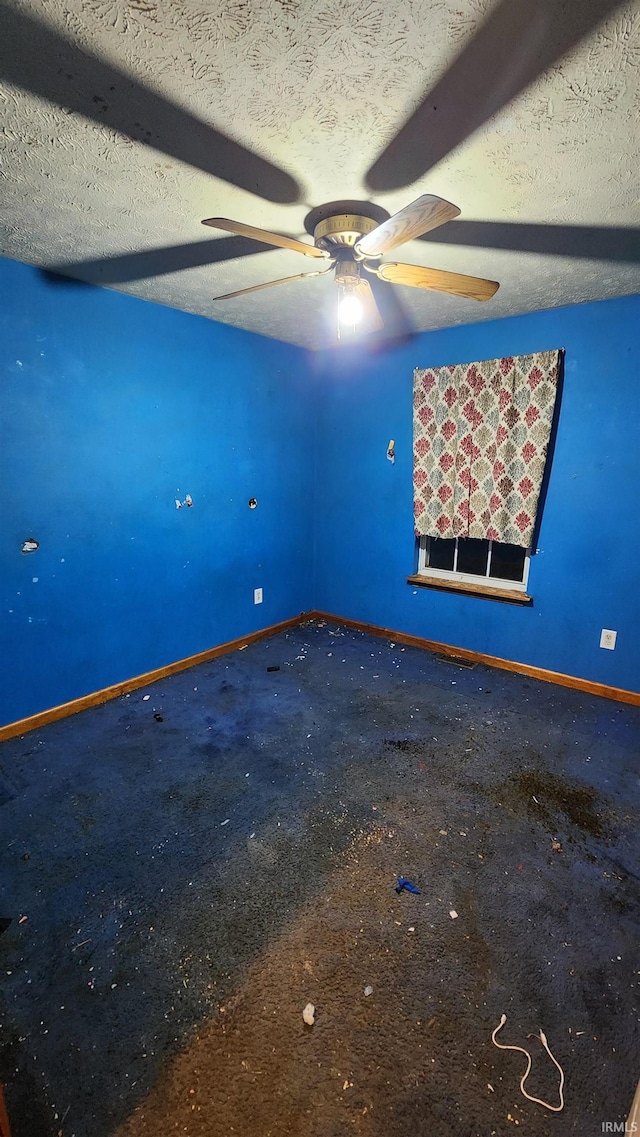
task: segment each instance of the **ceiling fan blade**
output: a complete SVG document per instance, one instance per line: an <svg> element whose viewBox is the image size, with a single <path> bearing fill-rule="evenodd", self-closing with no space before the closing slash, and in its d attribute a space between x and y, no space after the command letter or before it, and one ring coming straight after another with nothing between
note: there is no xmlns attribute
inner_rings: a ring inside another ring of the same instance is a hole
<svg viewBox="0 0 640 1137"><path fill-rule="evenodd" d="M434 195L423 195L393 215L359 240L355 247L357 254L363 257L379 257L406 242L446 223L460 214L460 208Z"/></svg>
<svg viewBox="0 0 640 1137"><path fill-rule="evenodd" d="M156 93L126 72L95 56L84 46L67 38L35 17L15 7L2 4L0 8L0 78L61 108L67 114L71 111L104 127L109 127L125 137L270 201L290 204L300 198L300 186L287 172L243 146L189 112L177 103Z"/></svg>
<svg viewBox="0 0 640 1137"><path fill-rule="evenodd" d="M113 285L151 278L250 256L272 250L272 246L240 237L227 237L139 251L106 257L66 263L62 262L48 265L40 270L54 283L69 284L85 282L100 285Z"/></svg>
<svg viewBox="0 0 640 1137"><path fill-rule="evenodd" d="M497 291L500 286L497 282L471 276L419 266L396 263L387 263L378 267L376 271L380 278L394 283L443 292L480 301L488 301Z"/></svg>
<svg viewBox="0 0 640 1137"><path fill-rule="evenodd" d="M274 233L258 228L250 226L234 220L217 217L203 220L202 224L227 231L275 246L296 251L308 256L325 259L329 258L329 253L313 245L279 234Z"/></svg>
<svg viewBox="0 0 640 1137"><path fill-rule="evenodd" d="M483 25L378 158L367 174L367 185L376 192L387 191L413 184L550 67L621 5L621 0L507 0L500 0Z"/></svg>
<svg viewBox="0 0 640 1137"><path fill-rule="evenodd" d="M566 225L512 222L457 221L433 233L422 237L425 242L488 248L531 253L627 263L640 263L640 227Z"/></svg>
<svg viewBox="0 0 640 1137"><path fill-rule="evenodd" d="M212 298L214 301L225 300L289 282L315 276L321 275L332 270L333 264L328 267L329 268L310 272L298 274L252 286L229 293L217 296Z"/></svg>

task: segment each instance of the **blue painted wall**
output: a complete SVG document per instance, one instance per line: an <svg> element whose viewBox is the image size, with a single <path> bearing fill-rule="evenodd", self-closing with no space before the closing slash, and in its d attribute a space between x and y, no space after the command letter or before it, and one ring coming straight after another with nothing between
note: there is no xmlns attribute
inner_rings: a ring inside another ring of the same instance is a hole
<svg viewBox="0 0 640 1137"><path fill-rule="evenodd" d="M0 573L1 591L0 638L3 678L0 688L0 723L9 722L267 626L311 607L313 501L313 395L306 352L196 317L105 290L48 281L34 268L0 259ZM41 544L38 553L21 555L22 542L33 535ZM253 587L264 587L264 604L253 604ZM194 508L174 508L190 492ZM255 511L246 505L252 495L260 501Z"/></svg>
<svg viewBox="0 0 640 1137"><path fill-rule="evenodd" d="M312 355L289 346L105 290L48 281L35 269L0 259L0 583L1 723L9 722L221 643L314 607L448 643L631 689L640 688L640 617L638 596L640 417L640 296L424 334L410 344L372 353L359 348ZM416 561L412 519L411 406L413 368L558 347L566 348L564 390L549 488L530 578L533 609L407 586ZM601 627L619 631L614 653L598 648ZM31 535L40 541L39 552L24 557L19 547ZM397 441L395 467L384 456L391 437ZM265 588L262 607L252 604L255 586ZM194 508L174 508L190 492ZM260 501L255 511L246 506L252 495Z"/></svg>
<svg viewBox="0 0 640 1137"><path fill-rule="evenodd" d="M318 408L316 468L316 608L454 645L633 690L640 689L640 623L638 573L640 549L640 347L640 296L617 300L541 312L530 316L476 324L421 335L409 345L367 354L356 350L326 352L316 363L321 386ZM532 609L409 586L405 580L416 564L412 509L412 372L416 368L557 348L566 348L564 388L554 457L536 556L532 559L529 586L535 600ZM618 630L615 652L598 647L602 627ZM396 465L385 460L389 439L396 440Z"/></svg>

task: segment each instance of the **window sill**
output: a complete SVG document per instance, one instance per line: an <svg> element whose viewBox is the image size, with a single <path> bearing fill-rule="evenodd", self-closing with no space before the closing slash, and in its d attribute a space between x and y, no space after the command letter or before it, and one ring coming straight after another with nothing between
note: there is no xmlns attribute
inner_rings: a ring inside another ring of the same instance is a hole
<svg viewBox="0 0 640 1137"><path fill-rule="evenodd" d="M533 598L528 593L506 588L502 588L498 585L485 585L468 582L430 577L418 574L406 578L408 584L452 592L458 592L496 600L530 606L533 602Z"/></svg>

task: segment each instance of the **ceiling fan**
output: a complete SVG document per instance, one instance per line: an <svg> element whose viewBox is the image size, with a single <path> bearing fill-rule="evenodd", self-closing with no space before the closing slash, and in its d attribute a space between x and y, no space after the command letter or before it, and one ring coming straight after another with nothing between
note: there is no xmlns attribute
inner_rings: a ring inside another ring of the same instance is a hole
<svg viewBox="0 0 640 1137"><path fill-rule="evenodd" d="M203 224L278 247L292 250L328 263L327 267L255 285L215 297L216 301L229 299L280 284L333 272L338 291L338 338L358 332L368 333L382 329L383 322L366 274L374 275L381 280L483 301L489 300L500 286L497 282L431 268L394 262L380 262L383 256L398 246L446 223L461 214L458 207L434 195L423 195L393 215L373 203L355 202L332 202L311 211L305 220L305 227L315 240L312 244L221 217L205 219Z"/></svg>

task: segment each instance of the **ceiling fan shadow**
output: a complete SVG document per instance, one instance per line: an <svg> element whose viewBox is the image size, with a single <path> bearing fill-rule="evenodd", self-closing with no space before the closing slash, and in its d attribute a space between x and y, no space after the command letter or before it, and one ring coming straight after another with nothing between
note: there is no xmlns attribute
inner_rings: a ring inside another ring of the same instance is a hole
<svg viewBox="0 0 640 1137"><path fill-rule="evenodd" d="M49 285L56 287L62 285L75 288L79 290L83 289L87 290L100 288L100 285L77 278L70 277L58 272L53 269L38 267L37 271L42 281Z"/></svg>
<svg viewBox="0 0 640 1137"><path fill-rule="evenodd" d="M0 78L69 111L79 114L101 126L107 126L130 139L269 201L280 203L297 202L301 188L290 174L183 109L177 104L159 95L125 72L96 57L84 47L69 40L33 16L0 3Z"/></svg>
<svg viewBox="0 0 640 1137"><path fill-rule="evenodd" d="M272 246L245 237L229 237L201 241L135 252L65 264L61 263L43 267L41 271L47 279L54 283L70 285L84 283L99 285L109 285L126 283L233 260L273 250Z"/></svg>
<svg viewBox="0 0 640 1137"><path fill-rule="evenodd" d="M504 222L491 222L454 220L441 227L418 238L423 242L477 247L624 263L640 263L640 228L626 227L607 227Z"/></svg>
<svg viewBox="0 0 640 1137"><path fill-rule="evenodd" d="M410 185L431 169L542 74L622 4L621 0L513 0L500 0L472 40L465 47L368 171L365 182L374 191L387 191Z"/></svg>

